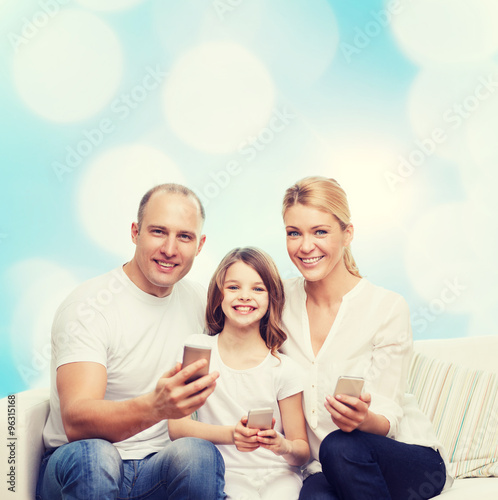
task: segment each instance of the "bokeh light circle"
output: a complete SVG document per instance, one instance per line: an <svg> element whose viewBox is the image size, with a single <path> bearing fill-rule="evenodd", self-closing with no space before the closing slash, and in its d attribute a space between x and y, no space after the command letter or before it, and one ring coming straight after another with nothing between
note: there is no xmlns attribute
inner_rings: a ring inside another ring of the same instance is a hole
<svg viewBox="0 0 498 500"><path fill-rule="evenodd" d="M401 0L396 3L397 7L391 21L392 30L401 49L411 58L420 65L461 64L482 61L491 58L498 48L498 32L496 28L498 20L498 6L494 0Z"/></svg>
<svg viewBox="0 0 498 500"><path fill-rule="evenodd" d="M485 265L479 258L472 243L473 238L479 237L470 221L472 206L468 202L442 204L434 207L420 216L406 239L405 260L407 273L415 290L429 304L436 304L440 307L445 306L441 312L473 313L488 300L498 300L494 279L486 283L480 278L485 269Z"/></svg>
<svg viewBox="0 0 498 500"><path fill-rule="evenodd" d="M429 156L435 155L458 162L470 163L473 148L476 159L483 154L478 149L484 146L486 151L497 146L494 140L483 144L479 137L482 133L488 140L490 132L489 127L497 123L495 112L498 105L498 94L496 90L498 79L498 66L491 62L488 62L469 66L449 68L423 68L412 83L408 99L408 112L411 123L420 144L430 151ZM473 130L471 142L468 141L468 130Z"/></svg>
<svg viewBox="0 0 498 500"><path fill-rule="evenodd" d="M65 8L52 18L43 11L39 12L39 27L34 26L32 37L19 45L13 59L13 76L16 89L27 106L36 113L49 120L57 122L72 122L89 118L101 110L110 100L116 90L122 76L123 56L119 41L113 30L102 20L92 13Z"/></svg>
<svg viewBox="0 0 498 500"><path fill-rule="evenodd" d="M239 45L228 43L208 43L197 47L180 57L172 68L164 88L164 109L170 127L184 142L201 151L216 154L224 154L233 152L246 140L251 136L258 135L266 125L273 112L275 93L273 82L264 65L251 53Z"/></svg>
<svg viewBox="0 0 498 500"><path fill-rule="evenodd" d="M33 258L17 262L7 270L12 294L16 297L16 304L12 313L10 342L12 347L12 356L19 374L28 387L48 387L50 383L51 335L51 328L55 312L63 300L78 284L76 277L68 270L53 262L38 258Z"/></svg>

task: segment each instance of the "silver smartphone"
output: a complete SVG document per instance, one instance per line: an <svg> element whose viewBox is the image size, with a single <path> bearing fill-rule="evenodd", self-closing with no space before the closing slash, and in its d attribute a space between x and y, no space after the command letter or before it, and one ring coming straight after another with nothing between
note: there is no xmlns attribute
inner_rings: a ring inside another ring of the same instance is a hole
<svg viewBox="0 0 498 500"><path fill-rule="evenodd" d="M184 348L182 366L184 368L190 364L200 359L205 359L208 361L207 365L193 374L190 378L186 380L186 384L190 383L208 374L209 372L209 365L211 352L211 348L207 347L189 344L185 344Z"/></svg>
<svg viewBox="0 0 498 500"><path fill-rule="evenodd" d="M364 380L362 377L350 376L339 376L334 392L334 396L341 394L352 396L359 398L361 394L364 384Z"/></svg>
<svg viewBox="0 0 498 500"><path fill-rule="evenodd" d="M247 425L248 428L256 428L262 430L267 430L272 428L273 410L272 408L260 408L256 409L253 409L248 412L248 416Z"/></svg>

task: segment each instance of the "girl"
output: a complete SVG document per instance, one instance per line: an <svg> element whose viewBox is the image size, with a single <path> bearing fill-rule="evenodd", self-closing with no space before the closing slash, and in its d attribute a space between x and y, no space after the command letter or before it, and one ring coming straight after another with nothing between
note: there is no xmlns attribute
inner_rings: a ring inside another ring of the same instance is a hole
<svg viewBox="0 0 498 500"><path fill-rule="evenodd" d="M408 306L401 296L372 284L361 276L349 248L354 234L345 192L335 180L321 177L309 177L300 181L286 191L283 203L283 214L287 235L287 248L290 258L303 276L287 281L285 289L287 299L283 317L283 327L289 337L283 350L304 368L308 377L304 390L304 407L313 462L309 463L300 499L387 499L426 499L438 495L447 481L445 463L440 453L441 448L430 421L417 407L413 396L405 395L407 374L412 353L412 339ZM331 396L338 376L362 376L365 380L365 392L358 398L346 395Z"/></svg>
<svg viewBox="0 0 498 500"><path fill-rule="evenodd" d="M189 417L168 421L171 440L186 436L206 439L217 445L223 455L226 467L225 490L230 499L272 499L276 498L297 499L301 486L300 466L309 460L309 451L302 408L302 379L299 367L287 357L277 352L286 337L280 326L284 297L283 286L276 267L270 257L260 250L250 247L235 249L227 254L218 267L209 285L206 316L209 335L193 335L185 342L212 347L210 370L220 372L215 391L198 411L196 421ZM248 410L270 406L273 410L274 427L268 431L246 427Z"/></svg>

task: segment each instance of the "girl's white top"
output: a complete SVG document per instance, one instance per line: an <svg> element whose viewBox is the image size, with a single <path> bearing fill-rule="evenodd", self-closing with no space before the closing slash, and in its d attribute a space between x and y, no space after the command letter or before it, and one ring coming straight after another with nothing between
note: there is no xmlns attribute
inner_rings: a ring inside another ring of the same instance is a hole
<svg viewBox="0 0 498 500"><path fill-rule="evenodd" d="M258 408L271 407L274 411L273 415L276 420L274 429L278 432L283 433L281 416L279 410L278 401L299 393L303 390L303 372L297 364L286 356L279 353L279 359L269 353L260 364L252 368L240 370L229 367L223 363L218 350L218 335L212 336L197 334L189 337L185 343L212 347L209 371L218 371L220 375L216 382L215 391L209 397L206 402L197 412L198 421L218 425L235 425L242 417L247 416L249 410ZM239 452L234 445L217 445L224 458L226 469L241 472L259 469L287 468L299 473L299 468L289 466L285 459L264 448L259 448L252 452Z"/></svg>

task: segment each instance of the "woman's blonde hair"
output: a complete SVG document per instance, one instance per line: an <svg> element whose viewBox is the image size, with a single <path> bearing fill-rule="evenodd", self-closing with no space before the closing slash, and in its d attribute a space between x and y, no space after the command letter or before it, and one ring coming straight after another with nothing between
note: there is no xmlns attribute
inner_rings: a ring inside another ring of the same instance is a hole
<svg viewBox="0 0 498 500"><path fill-rule="evenodd" d="M236 248L231 251L223 258L211 279L208 289L206 316L207 327L210 335L216 335L224 329L225 316L221 305L224 297L223 290L227 269L240 260L255 270L261 278L268 292L269 302L267 310L259 325L260 334L266 345L274 356L287 337L280 326L282 313L285 301L284 288L277 268L271 257L261 250L253 247L246 247L242 248Z"/></svg>
<svg viewBox="0 0 498 500"><path fill-rule="evenodd" d="M351 217L347 197L345 192L336 180L329 178L317 176L310 176L302 179L286 190L283 202L282 215L285 216L286 211L291 207L297 204L305 205L330 214L334 216L343 231L348 227L351 222ZM344 250L343 258L347 270L353 275L361 278L358 268L352 255L349 245Z"/></svg>

